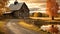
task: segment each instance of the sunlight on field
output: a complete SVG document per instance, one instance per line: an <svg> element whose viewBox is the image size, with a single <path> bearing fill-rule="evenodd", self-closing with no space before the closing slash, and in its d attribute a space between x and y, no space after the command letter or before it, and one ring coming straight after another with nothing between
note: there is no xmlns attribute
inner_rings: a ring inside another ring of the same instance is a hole
<svg viewBox="0 0 60 34"><path fill-rule="evenodd" d="M0 34L7 34L7 29L5 27L5 21L0 21Z"/></svg>
<svg viewBox="0 0 60 34"><path fill-rule="evenodd" d="M3 27L4 26L4 22L2 21L0 21L0 27Z"/></svg>
<svg viewBox="0 0 60 34"><path fill-rule="evenodd" d="M46 32L41 31L41 29L31 24L28 24L23 21L21 22L17 23L27 29L35 31L40 33L41 34L49 34Z"/></svg>
<svg viewBox="0 0 60 34"><path fill-rule="evenodd" d="M20 25L28 29L36 31L39 31L39 28L31 24L28 24L24 22L19 22Z"/></svg>

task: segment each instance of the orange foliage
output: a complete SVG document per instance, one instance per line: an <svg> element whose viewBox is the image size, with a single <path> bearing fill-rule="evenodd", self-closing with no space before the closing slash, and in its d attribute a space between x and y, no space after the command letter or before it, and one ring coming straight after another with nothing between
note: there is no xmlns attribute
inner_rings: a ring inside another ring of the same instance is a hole
<svg viewBox="0 0 60 34"><path fill-rule="evenodd" d="M56 33L57 34L59 31L57 26L53 27L55 26L52 27L52 25L49 29L49 32L52 33Z"/></svg>
<svg viewBox="0 0 60 34"><path fill-rule="evenodd" d="M6 5L7 5L9 0L0 0L0 16L4 11L5 9L6 11Z"/></svg>
<svg viewBox="0 0 60 34"><path fill-rule="evenodd" d="M38 17L38 13L35 12L34 15L34 17Z"/></svg>
<svg viewBox="0 0 60 34"><path fill-rule="evenodd" d="M47 7L46 11L47 9L47 13L50 17L53 16L57 16L57 11L59 10L59 6L56 1L57 0L47 0L47 6L45 7Z"/></svg>

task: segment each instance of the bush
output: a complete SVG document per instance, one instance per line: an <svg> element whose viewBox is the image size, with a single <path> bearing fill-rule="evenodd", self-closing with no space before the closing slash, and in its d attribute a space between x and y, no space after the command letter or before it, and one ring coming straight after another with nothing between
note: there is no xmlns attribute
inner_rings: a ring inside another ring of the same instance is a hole
<svg viewBox="0 0 60 34"><path fill-rule="evenodd" d="M43 22L45 21L41 20L38 19L34 21L34 25L40 28L40 26L41 26L45 23Z"/></svg>
<svg viewBox="0 0 60 34"><path fill-rule="evenodd" d="M33 12L35 13L31 13L30 16L33 17L42 17L42 13L38 12L39 13Z"/></svg>

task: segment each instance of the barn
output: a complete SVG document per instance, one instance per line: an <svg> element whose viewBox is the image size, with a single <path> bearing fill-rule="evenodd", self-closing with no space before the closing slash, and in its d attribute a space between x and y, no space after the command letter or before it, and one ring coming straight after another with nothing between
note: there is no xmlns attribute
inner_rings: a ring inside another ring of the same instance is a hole
<svg viewBox="0 0 60 34"><path fill-rule="evenodd" d="M18 3L18 1L15 1L14 4L10 4L9 9L10 7L10 11L5 12L3 15L5 18L28 18L29 16L29 9L25 3L23 1L22 3Z"/></svg>

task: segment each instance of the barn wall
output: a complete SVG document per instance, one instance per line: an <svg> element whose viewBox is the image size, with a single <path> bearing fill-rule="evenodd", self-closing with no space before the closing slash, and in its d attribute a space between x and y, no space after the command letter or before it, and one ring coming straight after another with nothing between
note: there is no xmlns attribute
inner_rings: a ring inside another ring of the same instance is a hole
<svg viewBox="0 0 60 34"><path fill-rule="evenodd" d="M8 19L14 18L13 17L11 13L7 14L3 14L2 17Z"/></svg>
<svg viewBox="0 0 60 34"><path fill-rule="evenodd" d="M27 4L23 4L22 8L24 11L24 13L25 17L29 17L29 10L27 6L25 5Z"/></svg>

